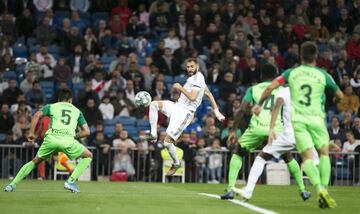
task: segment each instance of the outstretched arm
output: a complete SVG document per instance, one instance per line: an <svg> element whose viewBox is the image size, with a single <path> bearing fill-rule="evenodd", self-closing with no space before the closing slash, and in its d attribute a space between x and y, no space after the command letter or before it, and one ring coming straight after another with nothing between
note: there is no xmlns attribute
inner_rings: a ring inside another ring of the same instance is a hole
<svg viewBox="0 0 360 214"><path fill-rule="evenodd" d="M28 137L28 141L31 143L34 143L35 139L36 139L35 134L35 128L38 122L43 115L43 112L41 111L37 111L34 115L31 121L30 129L30 133Z"/></svg>
<svg viewBox="0 0 360 214"><path fill-rule="evenodd" d="M206 87L204 93L208 98L210 102L212 107L215 114L215 115L219 121L224 121L225 119L225 117L221 114L219 110L216 102L214 98L212 93L211 92L208 88L209 87Z"/></svg>

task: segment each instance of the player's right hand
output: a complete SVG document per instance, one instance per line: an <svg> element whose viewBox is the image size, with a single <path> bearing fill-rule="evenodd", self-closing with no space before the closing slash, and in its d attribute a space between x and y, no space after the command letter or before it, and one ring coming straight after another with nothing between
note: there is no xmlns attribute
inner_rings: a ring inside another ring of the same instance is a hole
<svg viewBox="0 0 360 214"><path fill-rule="evenodd" d="M261 110L261 106L257 104L254 106L253 106L252 110L251 110L253 114L259 115Z"/></svg>
<svg viewBox="0 0 360 214"><path fill-rule="evenodd" d="M276 139L276 135L274 130L272 129L271 128L268 138L268 143L266 144L271 145L273 141L274 140Z"/></svg>
<svg viewBox="0 0 360 214"><path fill-rule="evenodd" d="M27 138L28 142L30 143L34 143L35 139L35 135L32 133L31 132Z"/></svg>

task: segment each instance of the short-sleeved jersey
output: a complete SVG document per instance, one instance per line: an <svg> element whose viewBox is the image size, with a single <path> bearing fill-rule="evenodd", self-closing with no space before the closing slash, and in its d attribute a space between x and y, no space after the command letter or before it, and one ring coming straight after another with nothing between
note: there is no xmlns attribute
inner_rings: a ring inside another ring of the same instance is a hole
<svg viewBox="0 0 360 214"><path fill-rule="evenodd" d="M191 101L183 94L181 94L177 102L183 106L186 106L189 110L196 111L196 110L200 105L202 101L206 87L205 79L202 73L198 71L197 73L192 76L188 78L184 86L183 86L185 90L189 91L194 90L199 90L199 93L197 98L195 101Z"/></svg>
<svg viewBox="0 0 360 214"><path fill-rule="evenodd" d="M278 91L284 87L280 87L272 91L271 95L266 99L261 107L261 111L259 115L252 115L250 122L249 127L254 128L269 129L271 120L272 112L277 96ZM272 83L270 82L263 82L249 88L246 93L244 97L244 100L248 102L253 104L258 103L264 90ZM283 126L281 116L278 115L275 125L275 129L280 130L281 130Z"/></svg>
<svg viewBox="0 0 360 214"><path fill-rule="evenodd" d="M81 111L70 103L66 102L57 102L57 103L45 105L42 109L42 114L50 117L50 125L48 130L45 135L51 134L75 136L76 129L78 124L83 125L87 123Z"/></svg>
<svg viewBox="0 0 360 214"><path fill-rule="evenodd" d="M335 93L339 88L336 84L331 76L325 71L317 67L313 66L302 65L293 69L287 70L282 75L289 84L292 103L292 120L302 122L300 121L306 122L311 121L311 119L315 117L325 119L325 89L328 88Z"/></svg>

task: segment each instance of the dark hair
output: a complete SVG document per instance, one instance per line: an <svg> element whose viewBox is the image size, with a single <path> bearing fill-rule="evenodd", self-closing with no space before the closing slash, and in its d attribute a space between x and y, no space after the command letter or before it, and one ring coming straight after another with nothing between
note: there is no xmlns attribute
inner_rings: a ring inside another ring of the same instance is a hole
<svg viewBox="0 0 360 214"><path fill-rule="evenodd" d="M267 63L263 65L261 69L261 73L263 78L273 78L275 77L277 73L277 69L272 65L268 63Z"/></svg>
<svg viewBox="0 0 360 214"><path fill-rule="evenodd" d="M33 87L35 84L40 84L40 81L36 80L32 83Z"/></svg>
<svg viewBox="0 0 360 214"><path fill-rule="evenodd" d="M195 58L188 58L186 61L186 63L195 62L193 63L197 64L197 59Z"/></svg>
<svg viewBox="0 0 360 214"><path fill-rule="evenodd" d="M66 88L62 89L59 92L59 96L58 101L67 101L72 98L72 93L70 89Z"/></svg>
<svg viewBox="0 0 360 214"><path fill-rule="evenodd" d="M303 43L301 46L301 58L304 62L305 63L312 63L317 60L316 59L318 54L318 50L316 44L308 41L308 42Z"/></svg>

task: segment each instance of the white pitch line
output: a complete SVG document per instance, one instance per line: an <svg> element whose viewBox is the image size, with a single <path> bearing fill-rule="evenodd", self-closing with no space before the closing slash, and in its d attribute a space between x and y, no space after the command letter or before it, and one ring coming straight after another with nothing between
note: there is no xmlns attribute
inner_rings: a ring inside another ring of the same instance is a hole
<svg viewBox="0 0 360 214"><path fill-rule="evenodd" d="M279 214L273 211L264 209L265 208L258 207L254 205L244 202L243 202L239 200L234 199L230 200L227 200L233 203L244 207L256 212L263 214ZM204 193L198 193L201 195L214 198L220 199L220 196L212 194Z"/></svg>

